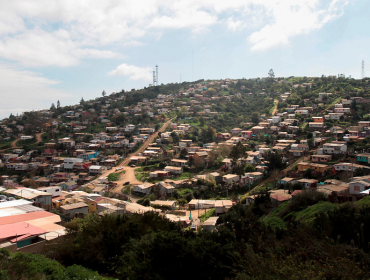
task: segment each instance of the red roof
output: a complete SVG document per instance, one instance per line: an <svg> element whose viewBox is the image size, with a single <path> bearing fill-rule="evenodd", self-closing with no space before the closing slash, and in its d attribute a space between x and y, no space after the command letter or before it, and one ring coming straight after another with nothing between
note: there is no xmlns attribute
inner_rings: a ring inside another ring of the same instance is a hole
<svg viewBox="0 0 370 280"><path fill-rule="evenodd" d="M20 222L22 223L16 223L4 225L0 226L0 239L4 239L13 238L9 240L12 242L16 242L21 240L26 239L31 236L40 235L47 232L42 229L25 222Z"/></svg>
<svg viewBox="0 0 370 280"><path fill-rule="evenodd" d="M303 191L301 190L296 190L290 195L294 196L299 194Z"/></svg>
<svg viewBox="0 0 370 280"><path fill-rule="evenodd" d="M103 199L105 198L103 197L99 197L94 200L97 202L98 202L102 200Z"/></svg>
<svg viewBox="0 0 370 280"><path fill-rule="evenodd" d="M27 214L16 215L10 216L0 217L0 226L4 225L8 225L16 223L25 222L32 220L53 216L57 215L46 211L35 211L37 212L25 213ZM1 229L0 231L1 233Z"/></svg>
<svg viewBox="0 0 370 280"><path fill-rule="evenodd" d="M274 194L276 195L271 195L271 199L272 198L276 200L280 201L280 202L289 200L290 199L286 197L278 194Z"/></svg>

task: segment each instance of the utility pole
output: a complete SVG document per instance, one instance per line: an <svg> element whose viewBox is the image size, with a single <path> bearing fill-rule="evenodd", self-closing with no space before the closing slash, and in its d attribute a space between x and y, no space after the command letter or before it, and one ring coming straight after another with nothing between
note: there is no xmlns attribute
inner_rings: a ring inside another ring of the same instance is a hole
<svg viewBox="0 0 370 280"><path fill-rule="evenodd" d="M365 69L364 60L362 60L362 79L365 78Z"/></svg>

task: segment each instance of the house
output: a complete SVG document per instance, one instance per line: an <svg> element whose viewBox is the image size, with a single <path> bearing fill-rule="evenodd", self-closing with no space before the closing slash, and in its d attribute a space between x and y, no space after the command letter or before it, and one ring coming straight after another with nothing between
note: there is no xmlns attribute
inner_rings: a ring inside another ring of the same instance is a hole
<svg viewBox="0 0 370 280"><path fill-rule="evenodd" d="M361 195L361 192L370 189L370 185L369 176L365 176L363 177L359 177L357 178L353 181L349 183L349 194L354 195Z"/></svg>
<svg viewBox="0 0 370 280"><path fill-rule="evenodd" d="M242 137L248 139L252 137L253 131L249 130L247 131L241 131L241 133Z"/></svg>
<svg viewBox="0 0 370 280"><path fill-rule="evenodd" d="M233 174L229 174L222 176L222 179L225 184L230 184L237 183L241 180L240 179L239 175Z"/></svg>
<svg viewBox="0 0 370 280"><path fill-rule="evenodd" d="M208 158L208 153L206 152L195 152L194 157L193 155L194 165L196 167L200 167L205 165L206 164L207 156Z"/></svg>
<svg viewBox="0 0 370 280"><path fill-rule="evenodd" d="M178 175L182 173L183 171L182 167L168 166L167 165L164 169L164 171L167 171L173 174L174 174Z"/></svg>
<svg viewBox="0 0 370 280"><path fill-rule="evenodd" d="M62 188L58 186L48 186L44 187L40 187L36 189L39 191L41 191L51 194L53 198L54 197L61 196L62 194Z"/></svg>
<svg viewBox="0 0 370 280"><path fill-rule="evenodd" d="M300 184L301 184L302 187L307 189L316 187L318 183L318 180L312 179L301 179L296 181Z"/></svg>
<svg viewBox="0 0 370 280"><path fill-rule="evenodd" d="M320 175L324 175L324 174L327 170L331 168L329 165L320 164L304 162L300 162L299 164L298 162L298 170L299 172L303 172L307 170L307 169L311 169L316 172L320 174Z"/></svg>
<svg viewBox="0 0 370 280"><path fill-rule="evenodd" d="M88 214L88 206L87 204L83 202L78 202L80 203L67 204L69 205L64 205L60 207L62 214L67 215L71 217L74 217L76 213L81 213L85 215Z"/></svg>
<svg viewBox="0 0 370 280"><path fill-rule="evenodd" d="M245 173L244 176L246 176L254 178L254 180L257 180L262 179L264 174L260 172L248 172L250 173Z"/></svg>
<svg viewBox="0 0 370 280"><path fill-rule="evenodd" d="M339 172L340 171L357 171L355 170L363 168L367 169L370 169L370 167L357 164L353 163L343 162L342 163L338 163L333 165L334 169Z"/></svg>
<svg viewBox="0 0 370 280"><path fill-rule="evenodd" d="M41 250L46 240L50 240L56 238L65 234L65 228L57 224L57 223L61 222L60 216L55 214L44 211L31 205L15 205L13 200L11 202L15 207L8 206L1 209L4 216L0 217L0 247L5 248L14 253L20 249L27 246L27 252L33 252L37 250ZM32 208L33 212L23 212L19 214L18 206L22 209ZM3 201L2 206L7 203ZM17 214L13 214L15 210Z"/></svg>
<svg viewBox="0 0 370 280"><path fill-rule="evenodd" d="M357 160L358 162L369 163L370 153L361 153L363 154L358 154L357 156Z"/></svg>
<svg viewBox="0 0 370 280"><path fill-rule="evenodd" d="M182 167L187 165L188 161L186 160L176 159L172 159L171 162L172 163L176 166L180 166Z"/></svg>
<svg viewBox="0 0 370 280"><path fill-rule="evenodd" d="M312 128L324 128L324 124L323 122L319 123L321 122L309 122L309 127Z"/></svg>
<svg viewBox="0 0 370 280"><path fill-rule="evenodd" d="M225 168L227 169L231 169L232 167L232 159L228 158L226 158L221 162L223 163Z"/></svg>
<svg viewBox="0 0 370 280"><path fill-rule="evenodd" d="M100 175L104 172L106 171L106 167L97 165L93 165L89 167L89 173L94 176L99 175Z"/></svg>
<svg viewBox="0 0 370 280"><path fill-rule="evenodd" d="M231 136L231 134L229 133L218 133L217 136L218 139L221 140L226 140L230 138Z"/></svg>
<svg viewBox="0 0 370 280"><path fill-rule="evenodd" d="M75 163L79 162L82 163L83 161L83 159L79 158L65 158L64 161L63 167L66 172L72 172L74 168Z"/></svg>
<svg viewBox="0 0 370 280"><path fill-rule="evenodd" d="M175 200L166 201L162 200L155 200L150 202L150 206L154 208L162 208L166 209L175 210L177 205L177 201Z"/></svg>
<svg viewBox="0 0 370 280"><path fill-rule="evenodd" d="M216 200L215 203L215 214L218 215L226 213L233 205L231 200Z"/></svg>
<svg viewBox="0 0 370 280"><path fill-rule="evenodd" d="M332 160L332 155L312 155L311 158L312 162L327 162L331 160Z"/></svg>
<svg viewBox="0 0 370 280"><path fill-rule="evenodd" d="M312 118L316 124L316 122L319 123L323 123L324 122L324 118L322 117L312 117Z"/></svg>
<svg viewBox="0 0 370 280"><path fill-rule="evenodd" d="M172 196L173 192L174 194L175 187L174 187L171 185L167 183L163 182L159 182L158 184L160 188L160 192L168 195Z"/></svg>
<svg viewBox="0 0 370 280"><path fill-rule="evenodd" d="M204 230L205 231L210 232L215 228L217 221L219 217L211 217L209 218L201 225Z"/></svg>
<svg viewBox="0 0 370 280"><path fill-rule="evenodd" d="M289 184L294 184L296 181L296 179L287 177L284 177L284 178L280 180L280 184L284 185Z"/></svg>
<svg viewBox="0 0 370 280"><path fill-rule="evenodd" d="M242 129L240 128L233 128L232 130L232 134L235 135L237 135L242 132Z"/></svg>
<svg viewBox="0 0 370 280"><path fill-rule="evenodd" d="M309 148L309 146L305 144L292 144L291 146L291 150L289 152L294 156L300 156L304 155L305 152L308 152Z"/></svg>
<svg viewBox="0 0 370 280"><path fill-rule="evenodd" d="M135 130L135 125L131 124L128 125L127 124L124 130L126 132L131 132Z"/></svg>
<svg viewBox="0 0 370 280"><path fill-rule="evenodd" d="M286 201L290 200L292 198L291 194L290 194L284 190L280 189L279 190L275 190L270 192L270 199L273 205L276 207L285 202Z"/></svg>
<svg viewBox="0 0 370 280"><path fill-rule="evenodd" d="M11 189L4 191L6 193L12 196L17 196L25 199L31 201L38 203L43 206L46 206L51 208L52 202L52 194L46 192L28 188L21 188L17 189Z"/></svg>
<svg viewBox="0 0 370 280"><path fill-rule="evenodd" d="M336 143L325 143L322 148L321 147L318 151L318 154L329 154L333 155L346 154L347 150L347 146L346 144Z"/></svg>
<svg viewBox="0 0 370 280"><path fill-rule="evenodd" d="M170 176L171 172L170 174L170 171L155 170L157 171L150 172L149 175L150 178L167 177Z"/></svg>
<svg viewBox="0 0 370 280"><path fill-rule="evenodd" d="M189 209L207 209L214 208L215 206L215 200L203 200L193 199L188 203Z"/></svg>
<svg viewBox="0 0 370 280"><path fill-rule="evenodd" d="M151 184L146 182L145 183L140 185L136 185L134 186L132 191L137 193L139 194L143 194L145 195L150 194L152 189L153 189L154 185L155 184Z"/></svg>

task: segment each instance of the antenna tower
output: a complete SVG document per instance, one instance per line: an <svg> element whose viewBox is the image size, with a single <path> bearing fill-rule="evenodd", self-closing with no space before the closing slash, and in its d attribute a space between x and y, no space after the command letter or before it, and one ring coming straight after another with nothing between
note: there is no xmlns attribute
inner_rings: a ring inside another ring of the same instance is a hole
<svg viewBox="0 0 370 280"><path fill-rule="evenodd" d="M362 79L365 78L365 69L364 60L362 60Z"/></svg>
<svg viewBox="0 0 370 280"><path fill-rule="evenodd" d="M156 80L156 75L154 70L153 72L153 86L155 86Z"/></svg>
<svg viewBox="0 0 370 280"><path fill-rule="evenodd" d="M158 87L158 65L156 65L156 84Z"/></svg>

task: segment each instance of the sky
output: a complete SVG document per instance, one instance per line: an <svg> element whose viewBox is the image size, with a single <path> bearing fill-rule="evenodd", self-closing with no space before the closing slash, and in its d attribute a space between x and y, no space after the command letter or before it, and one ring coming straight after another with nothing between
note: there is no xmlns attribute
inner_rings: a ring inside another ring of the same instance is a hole
<svg viewBox="0 0 370 280"><path fill-rule="evenodd" d="M0 118L30 110L46 109L59 100L62 106L76 104L83 98L87 100L101 96L103 89L109 94L117 91L143 88L152 83L155 65L159 66L158 82L163 84L202 79L249 78L266 77L269 69L273 69L276 77L297 76L314 76L343 74L357 78L362 78L361 61L365 61L365 73L369 62L370 24L370 1L358 0L162 0L2 0L0 6Z"/></svg>

